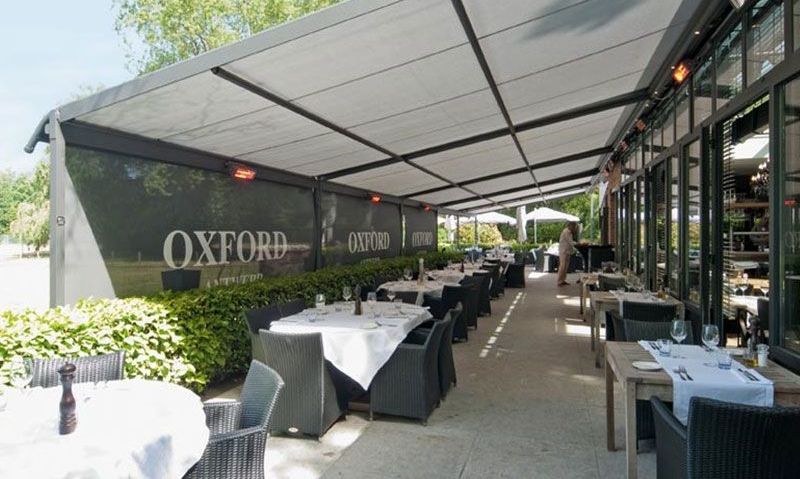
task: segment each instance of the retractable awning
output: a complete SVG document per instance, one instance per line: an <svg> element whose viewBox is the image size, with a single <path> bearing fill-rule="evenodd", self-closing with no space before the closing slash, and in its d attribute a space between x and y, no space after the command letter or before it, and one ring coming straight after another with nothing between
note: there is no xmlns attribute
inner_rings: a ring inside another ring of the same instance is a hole
<svg viewBox="0 0 800 479"><path fill-rule="evenodd" d="M380 193L400 196L468 213L481 212L574 193L586 187L630 119L631 111L649 97L651 85L703 2L699 0L506 0L499 3L481 0L351 0L59 108L61 122L77 122Z"/></svg>

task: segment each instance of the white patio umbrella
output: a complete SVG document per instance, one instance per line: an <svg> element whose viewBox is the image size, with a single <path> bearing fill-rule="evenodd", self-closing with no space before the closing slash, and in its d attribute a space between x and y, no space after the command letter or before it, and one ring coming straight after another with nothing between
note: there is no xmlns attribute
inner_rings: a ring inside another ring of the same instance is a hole
<svg viewBox="0 0 800 479"><path fill-rule="evenodd" d="M534 221L534 242L538 242L538 224L541 223L564 222L569 221L579 221L579 218L573 215L559 211L546 207L540 207L535 209L526 215L526 219Z"/></svg>
<svg viewBox="0 0 800 479"><path fill-rule="evenodd" d="M476 218L477 218L478 223L489 224L508 224L513 226L517 224L517 220L510 216L495 212L490 212L486 213L478 214Z"/></svg>
<svg viewBox="0 0 800 479"><path fill-rule="evenodd" d="M518 207L516 211L517 231L517 239L519 242L523 242L527 241L527 235L526 226L527 222L526 215L526 208L524 205Z"/></svg>

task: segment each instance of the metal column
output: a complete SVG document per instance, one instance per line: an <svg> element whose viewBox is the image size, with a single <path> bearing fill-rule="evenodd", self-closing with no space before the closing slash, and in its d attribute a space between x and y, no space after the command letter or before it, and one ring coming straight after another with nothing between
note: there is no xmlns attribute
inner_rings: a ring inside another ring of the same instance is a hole
<svg viewBox="0 0 800 479"><path fill-rule="evenodd" d="M65 305L65 189L66 182L65 149L65 143L60 124L60 114L58 110L53 110L49 117L48 130L50 142L50 307Z"/></svg>

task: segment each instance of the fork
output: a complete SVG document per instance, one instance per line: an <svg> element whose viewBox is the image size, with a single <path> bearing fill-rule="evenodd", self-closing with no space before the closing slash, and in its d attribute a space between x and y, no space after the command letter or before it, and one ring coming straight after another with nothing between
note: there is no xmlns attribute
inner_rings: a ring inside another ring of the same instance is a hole
<svg viewBox="0 0 800 479"><path fill-rule="evenodd" d="M689 379L687 380L693 381L693 379L686 369L685 366L681 365L682 366L679 366L680 371Z"/></svg>
<svg viewBox="0 0 800 479"><path fill-rule="evenodd" d="M672 371L675 373L679 375L681 379L685 381L686 379L683 374L683 370L682 372L679 368L676 368Z"/></svg>

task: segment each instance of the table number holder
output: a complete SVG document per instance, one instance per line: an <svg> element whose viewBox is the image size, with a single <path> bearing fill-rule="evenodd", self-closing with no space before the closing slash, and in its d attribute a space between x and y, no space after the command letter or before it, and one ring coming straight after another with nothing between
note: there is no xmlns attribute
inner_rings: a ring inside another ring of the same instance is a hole
<svg viewBox="0 0 800 479"><path fill-rule="evenodd" d="M76 365L68 363L59 368L57 372L60 376L60 380L62 384L62 394L59 405L60 414L59 427L59 434L64 435L70 434L74 432L77 425L76 408L76 404L74 396L72 392L72 385L75 377Z"/></svg>

